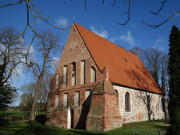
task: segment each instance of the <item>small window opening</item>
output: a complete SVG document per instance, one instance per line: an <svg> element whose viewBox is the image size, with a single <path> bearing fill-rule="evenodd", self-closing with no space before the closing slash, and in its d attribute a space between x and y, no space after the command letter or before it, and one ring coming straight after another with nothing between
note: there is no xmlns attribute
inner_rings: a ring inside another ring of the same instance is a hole
<svg viewBox="0 0 180 135"><path fill-rule="evenodd" d="M141 81L141 80L137 75L138 80Z"/></svg>
<svg viewBox="0 0 180 135"><path fill-rule="evenodd" d="M125 58L124 59L127 63L127 59Z"/></svg>
<svg viewBox="0 0 180 135"><path fill-rule="evenodd" d="M72 63L72 71L75 71L76 69L76 63Z"/></svg>

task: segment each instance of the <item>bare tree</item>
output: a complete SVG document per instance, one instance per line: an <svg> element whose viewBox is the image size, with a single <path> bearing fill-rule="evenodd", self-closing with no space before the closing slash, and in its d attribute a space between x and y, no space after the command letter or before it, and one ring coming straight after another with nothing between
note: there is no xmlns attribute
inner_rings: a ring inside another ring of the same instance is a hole
<svg viewBox="0 0 180 135"><path fill-rule="evenodd" d="M21 109L30 111L31 109L31 108L35 94L36 89L37 85L37 77L36 79L28 83L24 83L22 87L20 89L21 93L22 91L23 93L20 98L21 101L20 104ZM36 106L37 109L41 110L46 108L46 103L48 94L50 87L50 80L52 79L53 75L51 73L47 72L43 73L45 74L42 80L42 82L40 88L37 102L39 103Z"/></svg>
<svg viewBox="0 0 180 135"><path fill-rule="evenodd" d="M168 63L168 55L166 53L162 52L157 49L153 48L149 48L145 50L142 49L138 47L134 47L129 51L135 54L139 57L146 67L151 74L152 76L159 85L160 87L164 92L168 90L168 75L167 71Z"/></svg>
<svg viewBox="0 0 180 135"><path fill-rule="evenodd" d="M36 82L34 81L35 82L24 83L22 87L21 85L20 91L23 92L23 93L20 98L21 103L20 101L20 107L21 109L30 111L32 104L35 93L36 87Z"/></svg>
<svg viewBox="0 0 180 135"><path fill-rule="evenodd" d="M53 33L49 30L50 31L44 31L40 32L41 34L40 33L39 41L36 46L38 51L41 55L42 63L30 62L30 66L32 67L33 71L35 77L37 77L37 83L36 87L35 94L31 109L30 116L30 120L34 120L34 116L36 104L38 100L39 92L40 94L40 89L42 82L44 76L46 71L51 67L51 62L52 64L54 54L61 49L59 43L60 39L58 35Z"/></svg>
<svg viewBox="0 0 180 135"><path fill-rule="evenodd" d="M24 45L23 38L14 39L18 34L18 32L12 27L7 27L9 26L1 28L0 29L0 41L4 42L2 43L0 43L0 104L1 108L0 111L3 108L7 108L8 105L12 102L13 98L16 93L16 89L11 86L9 82L9 80L12 76L13 73L17 73L16 71L18 66L23 63L24 55ZM9 42L6 42L7 41Z"/></svg>
<svg viewBox="0 0 180 135"><path fill-rule="evenodd" d="M140 47L136 46L134 47L130 50L129 51L136 55L140 58L141 57L142 49Z"/></svg>
<svg viewBox="0 0 180 135"><path fill-rule="evenodd" d="M14 39L19 33L12 27L7 27L0 28L0 41L4 42L2 43L0 43L0 64L3 65L4 70L5 68L5 73L3 82L4 84L7 83L7 82L11 76L13 72L14 71L15 71L18 65L23 63L25 54L24 52L25 48L24 42L23 38ZM6 42L6 41L10 41L11 42Z"/></svg>
<svg viewBox="0 0 180 135"><path fill-rule="evenodd" d="M158 85L159 83L159 74L162 63L162 52L154 48L149 49L143 50L142 54L141 59L150 73L157 83Z"/></svg>

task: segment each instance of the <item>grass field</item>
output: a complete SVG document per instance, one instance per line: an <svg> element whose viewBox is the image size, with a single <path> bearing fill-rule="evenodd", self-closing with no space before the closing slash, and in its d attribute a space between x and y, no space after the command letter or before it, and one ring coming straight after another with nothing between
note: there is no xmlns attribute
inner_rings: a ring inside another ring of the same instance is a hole
<svg viewBox="0 0 180 135"><path fill-rule="evenodd" d="M109 131L100 132L94 131L95 132L82 130L74 129L70 129L70 130L54 127L43 126L43 125L37 122L34 122L32 123L25 120L20 120L22 121L10 121L10 123L8 125L0 127L0 135L72 135L98 135L96 134L105 135L136 135L134 134L143 135L159 135L159 133L164 134L165 134L166 131L169 125L170 124L166 124L166 120L149 121L143 122L138 122L126 124L123 127L119 128ZM14 116L14 117L19 115L20 114L26 116L26 113L29 114L26 112L12 112L10 113L5 114L7 115Z"/></svg>

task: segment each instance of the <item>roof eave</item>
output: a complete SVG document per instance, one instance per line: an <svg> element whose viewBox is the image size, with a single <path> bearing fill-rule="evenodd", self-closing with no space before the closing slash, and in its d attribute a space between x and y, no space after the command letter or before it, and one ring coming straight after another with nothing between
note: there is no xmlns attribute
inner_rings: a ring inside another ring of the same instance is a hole
<svg viewBox="0 0 180 135"><path fill-rule="evenodd" d="M136 88L134 87L121 84L120 83L112 82L112 85L120 86L128 88L131 88L137 90L151 93L155 94L164 95L164 93L159 93L151 91L144 89Z"/></svg>

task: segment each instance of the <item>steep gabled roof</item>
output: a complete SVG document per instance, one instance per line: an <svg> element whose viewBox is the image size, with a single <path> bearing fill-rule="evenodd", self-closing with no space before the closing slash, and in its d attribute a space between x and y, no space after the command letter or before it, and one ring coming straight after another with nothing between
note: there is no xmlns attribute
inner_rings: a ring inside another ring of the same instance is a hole
<svg viewBox="0 0 180 135"><path fill-rule="evenodd" d="M105 65L109 68L109 77L111 82L119 84L124 86L131 87L157 93L162 94L162 92L159 88L157 84L148 71L144 65L138 57L130 52L124 49L105 39L85 28L76 23L74 23L86 45L88 49L96 63L98 67L101 72L102 72Z"/></svg>

